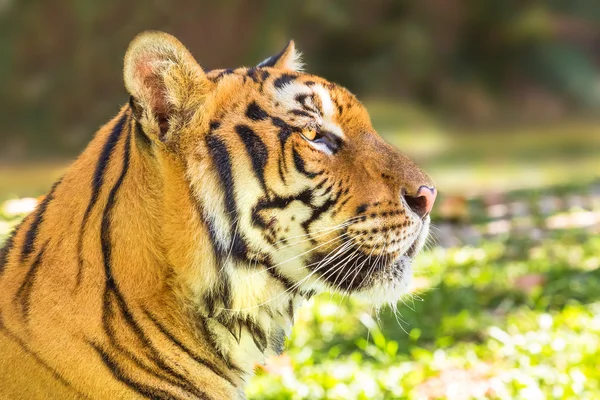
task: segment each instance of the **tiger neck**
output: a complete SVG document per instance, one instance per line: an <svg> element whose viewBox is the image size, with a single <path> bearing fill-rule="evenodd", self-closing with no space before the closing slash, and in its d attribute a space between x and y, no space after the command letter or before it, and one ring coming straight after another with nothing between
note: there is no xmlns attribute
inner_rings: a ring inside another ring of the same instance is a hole
<svg viewBox="0 0 600 400"><path fill-rule="evenodd" d="M203 207L190 192L190 183L186 178L186 166L175 157L156 150L146 141L126 110L125 115L131 130L122 135L115 148L123 146L122 159L113 156L108 167L116 172L114 177L104 179L109 187L104 215L99 215L95 223L100 224L103 258L111 269L106 274L107 284L127 300L174 323L182 323L190 332L190 337L197 337L214 348L215 354L242 377L251 374L257 364L263 364L267 356L282 353L285 338L290 332L295 312L303 300L301 294L276 295L285 291L279 282L273 282L268 278L258 280L243 272L255 270L257 266L232 265L230 260L215 251L209 227L203 215ZM108 258L105 252L111 246Z"/></svg>

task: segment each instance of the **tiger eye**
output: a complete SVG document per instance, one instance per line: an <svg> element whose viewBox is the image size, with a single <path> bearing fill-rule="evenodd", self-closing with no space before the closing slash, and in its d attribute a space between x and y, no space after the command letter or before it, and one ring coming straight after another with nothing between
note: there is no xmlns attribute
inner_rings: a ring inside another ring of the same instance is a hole
<svg viewBox="0 0 600 400"><path fill-rule="evenodd" d="M316 130L312 129L305 129L304 131L303 129L302 135L308 140L312 141L316 139L317 134Z"/></svg>

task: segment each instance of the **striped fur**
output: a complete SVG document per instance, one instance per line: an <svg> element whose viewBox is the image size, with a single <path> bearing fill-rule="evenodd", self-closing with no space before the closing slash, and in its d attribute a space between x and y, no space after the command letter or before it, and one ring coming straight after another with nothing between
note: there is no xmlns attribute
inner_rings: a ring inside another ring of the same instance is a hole
<svg viewBox="0 0 600 400"><path fill-rule="evenodd" d="M125 85L132 99L97 135L32 214L15 231L0 254L0 398L108 398L215 399L244 398L244 385L257 363L263 363L266 356L280 353L301 301L328 289L366 296L376 305L396 302L410 279L410 261L427 236L429 219L416 216L402 199L401 193L415 193L421 185L432 186L428 177L413 163L379 138L372 128L365 109L350 92L318 77L297 71L299 60L292 41L283 51L255 67L205 72L177 40L163 33L148 32L133 40L125 58Z"/></svg>

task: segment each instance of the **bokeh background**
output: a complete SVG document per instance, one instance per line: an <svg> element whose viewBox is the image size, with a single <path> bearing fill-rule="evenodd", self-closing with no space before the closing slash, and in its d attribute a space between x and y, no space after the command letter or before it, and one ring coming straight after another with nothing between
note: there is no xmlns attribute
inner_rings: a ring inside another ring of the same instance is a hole
<svg viewBox="0 0 600 400"><path fill-rule="evenodd" d="M595 399L600 397L600 4L595 0L330 0L186 1L0 0L0 242L91 139L96 129L114 115L127 98L121 79L122 58L129 41L143 29L160 29L176 35L206 69L252 65L279 51L290 38L295 39L310 71L350 88L365 103L380 134L416 160L433 177L441 194L434 213L433 241L417 261L415 283L398 310L372 310L367 304L329 294L317 298L302 310L285 354L260 369L247 390L250 399L468 399L472 398L529 399L562 398Z"/></svg>

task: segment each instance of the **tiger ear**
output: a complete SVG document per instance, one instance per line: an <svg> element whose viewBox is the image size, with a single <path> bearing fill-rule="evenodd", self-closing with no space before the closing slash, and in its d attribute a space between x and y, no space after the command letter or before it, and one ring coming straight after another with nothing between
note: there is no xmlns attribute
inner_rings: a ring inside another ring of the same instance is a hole
<svg viewBox="0 0 600 400"><path fill-rule="evenodd" d="M270 67L278 69L282 69L296 71L301 71L303 68L303 63L301 59L301 53L295 49L295 44L293 40L290 40L284 49L279 53L264 60L256 66L259 67Z"/></svg>
<svg viewBox="0 0 600 400"><path fill-rule="evenodd" d="M151 139L155 138L162 142L168 142L189 120L202 104L209 87L209 82L200 66L183 44L174 37L166 33L155 31L149 31L140 34L130 43L124 59L124 80L125 86L132 98L135 109L136 118L140 123L145 132Z"/></svg>

